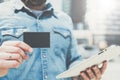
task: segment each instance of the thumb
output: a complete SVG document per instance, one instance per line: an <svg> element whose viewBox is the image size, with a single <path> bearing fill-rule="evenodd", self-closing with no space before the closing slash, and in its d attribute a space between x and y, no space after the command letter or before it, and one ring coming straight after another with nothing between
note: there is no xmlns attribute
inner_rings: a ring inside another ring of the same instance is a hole
<svg viewBox="0 0 120 80"><path fill-rule="evenodd" d="M7 75L7 74L9 70L10 69L0 69L0 77L2 77L6 75Z"/></svg>

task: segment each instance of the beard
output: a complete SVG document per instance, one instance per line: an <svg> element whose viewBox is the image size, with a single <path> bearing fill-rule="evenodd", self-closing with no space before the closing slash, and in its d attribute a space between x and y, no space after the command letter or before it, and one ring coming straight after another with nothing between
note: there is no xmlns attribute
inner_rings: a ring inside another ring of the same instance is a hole
<svg viewBox="0 0 120 80"><path fill-rule="evenodd" d="M45 0L24 0L25 3L30 6L39 6L45 3L47 1Z"/></svg>

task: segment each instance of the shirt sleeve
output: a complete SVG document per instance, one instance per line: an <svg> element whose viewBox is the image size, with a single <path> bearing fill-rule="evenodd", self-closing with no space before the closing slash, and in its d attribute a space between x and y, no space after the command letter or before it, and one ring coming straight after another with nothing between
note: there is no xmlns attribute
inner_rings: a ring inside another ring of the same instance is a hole
<svg viewBox="0 0 120 80"><path fill-rule="evenodd" d="M82 58L81 53L78 53L78 49L77 40L74 36L73 33L73 24L71 18L69 18L70 30L71 34L70 39L70 44L69 49L67 55L67 61L66 59L67 63L66 61L67 67L68 68L69 68L78 63L82 61Z"/></svg>

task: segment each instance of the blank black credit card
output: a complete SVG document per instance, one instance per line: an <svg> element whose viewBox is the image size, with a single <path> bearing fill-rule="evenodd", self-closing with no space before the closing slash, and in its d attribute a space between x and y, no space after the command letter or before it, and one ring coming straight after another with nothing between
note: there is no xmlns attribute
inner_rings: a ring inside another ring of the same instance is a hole
<svg viewBox="0 0 120 80"><path fill-rule="evenodd" d="M48 32L24 32L23 35L24 42L31 46L31 47L36 48L49 48L50 46L50 33Z"/></svg>

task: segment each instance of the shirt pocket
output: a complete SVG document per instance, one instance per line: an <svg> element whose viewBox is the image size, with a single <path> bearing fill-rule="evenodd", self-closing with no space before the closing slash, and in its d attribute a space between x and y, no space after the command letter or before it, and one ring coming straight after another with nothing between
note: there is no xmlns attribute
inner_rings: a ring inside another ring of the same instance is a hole
<svg viewBox="0 0 120 80"><path fill-rule="evenodd" d="M54 49L55 55L61 57L61 58L64 62L65 60L63 56L66 56L67 50L69 48L70 44L71 37L70 39L71 34L70 30L65 28L58 27L54 27L53 30L53 35L50 36L52 36L51 43L52 44Z"/></svg>
<svg viewBox="0 0 120 80"><path fill-rule="evenodd" d="M27 27L21 26L16 26L14 27L1 27L0 30L2 37L2 43L3 41L12 40L20 40L21 39L22 41L23 32L29 31L27 29Z"/></svg>
<svg viewBox="0 0 120 80"><path fill-rule="evenodd" d="M53 29L54 33L60 35L66 39L68 37L70 37L71 33L69 32L71 31L65 28L60 28L62 27L58 28L60 27L54 27Z"/></svg>

